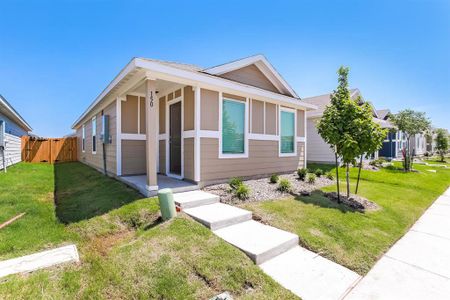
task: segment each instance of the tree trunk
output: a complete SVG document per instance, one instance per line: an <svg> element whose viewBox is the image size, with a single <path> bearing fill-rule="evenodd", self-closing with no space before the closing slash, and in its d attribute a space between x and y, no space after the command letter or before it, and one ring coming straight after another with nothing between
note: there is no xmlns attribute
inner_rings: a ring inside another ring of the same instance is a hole
<svg viewBox="0 0 450 300"><path fill-rule="evenodd" d="M346 179L347 193L347 197L348 199L350 195L350 191L349 176L349 163L347 163L346 166Z"/></svg>
<svg viewBox="0 0 450 300"><path fill-rule="evenodd" d="M338 203L341 203L340 194L340 190L339 173L338 156L336 152L335 153L335 163L336 173L337 189L338 199Z"/></svg>
<svg viewBox="0 0 450 300"><path fill-rule="evenodd" d="M362 167L363 155L361 155L360 160L359 168L358 173L357 183L356 185L355 194L359 193L358 192L359 183L360 179L360 175Z"/></svg>

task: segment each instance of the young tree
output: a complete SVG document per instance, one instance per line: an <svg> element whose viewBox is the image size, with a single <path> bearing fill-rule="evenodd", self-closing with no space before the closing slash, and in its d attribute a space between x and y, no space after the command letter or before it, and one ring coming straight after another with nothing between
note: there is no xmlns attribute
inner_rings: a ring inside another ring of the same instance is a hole
<svg viewBox="0 0 450 300"><path fill-rule="evenodd" d="M357 127L359 130L356 134L356 139L359 147L359 155L360 159L355 194L359 193L358 192L363 156L368 154L372 154L380 149L385 138L387 134L387 129L382 129L381 126L374 121L370 104L367 102L360 105L360 109L356 120L358 121ZM357 102L361 103L361 98Z"/></svg>
<svg viewBox="0 0 450 300"><path fill-rule="evenodd" d="M339 170L338 157L346 167L346 175L347 197L350 195L349 172L349 165L354 162L356 157L360 151L358 143L355 137L357 135L359 123L358 117L361 110L356 102L351 99L348 84L348 77L349 69L345 67L340 67L338 71L338 87L332 94L330 98L331 102L326 108L321 119L317 125L318 131L321 136L330 146L335 151L336 174L337 180L338 202L340 202L339 179Z"/></svg>
<svg viewBox="0 0 450 300"><path fill-rule="evenodd" d="M340 193L339 170L339 163L338 161L341 151L340 147L341 143L341 138L344 132L344 128L347 121L344 118L343 113L343 108L345 99L350 100L350 92L348 88L348 79L347 79L349 70L348 68L340 67L338 71L338 87L332 94L330 97L331 102L325 109L321 118L317 125L318 132L327 144L328 143L335 153L335 162L338 198L338 202L340 202Z"/></svg>
<svg viewBox="0 0 450 300"><path fill-rule="evenodd" d="M447 131L443 129L437 129L436 132L437 133L436 138L436 149L441 157L441 161L444 162L445 160L445 154L447 153L449 146L449 139Z"/></svg>
<svg viewBox="0 0 450 300"><path fill-rule="evenodd" d="M406 136L406 146L403 150L403 165L405 171L411 171L412 165L413 157L410 145L412 137L425 131L430 127L430 121L426 118L425 113L421 112L417 112L409 109L406 109L396 114L391 116L391 120L394 125Z"/></svg>

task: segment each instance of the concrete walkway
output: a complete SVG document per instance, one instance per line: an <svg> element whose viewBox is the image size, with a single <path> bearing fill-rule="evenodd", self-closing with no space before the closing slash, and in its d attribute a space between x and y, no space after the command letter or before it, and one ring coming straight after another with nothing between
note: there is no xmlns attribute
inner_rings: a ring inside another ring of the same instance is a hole
<svg viewBox="0 0 450 300"><path fill-rule="evenodd" d="M407 234L400 239L375 265L345 299L450 299L450 187L443 195L438 198L414 225Z"/></svg>
<svg viewBox="0 0 450 300"><path fill-rule="evenodd" d="M201 191L174 194L176 204L182 208L185 213L212 230L215 234L244 252L268 275L295 294L304 299L341 299L361 278L358 274L346 268L303 248L298 245L299 239L297 235L274 227L265 225L252 220L252 212L221 203L217 196Z"/></svg>

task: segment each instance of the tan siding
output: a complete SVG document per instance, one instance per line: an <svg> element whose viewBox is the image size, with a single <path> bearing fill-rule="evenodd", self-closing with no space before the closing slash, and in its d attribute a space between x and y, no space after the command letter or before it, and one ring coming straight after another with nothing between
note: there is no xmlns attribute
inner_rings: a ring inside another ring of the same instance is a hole
<svg viewBox="0 0 450 300"><path fill-rule="evenodd" d="M166 97L164 96L159 99L159 132L160 134L164 134L165 132L165 111L166 101Z"/></svg>
<svg viewBox="0 0 450 300"><path fill-rule="evenodd" d="M251 123L252 121L252 133L261 134L265 133L264 132L264 102L256 100L252 100L251 106L252 110L251 114L252 118Z"/></svg>
<svg viewBox="0 0 450 300"><path fill-rule="evenodd" d="M194 105L195 107L194 98L194 92L191 86L186 86L184 89L184 100L183 98L184 104L184 130L194 130Z"/></svg>
<svg viewBox="0 0 450 300"><path fill-rule="evenodd" d="M224 180L232 177L241 176L251 176L266 175L274 173L280 173L294 171L298 168L304 166L304 147L303 143L298 143L298 156L290 157L279 157L278 150L278 141L269 141L249 140L249 158L231 159L218 159L218 139L208 138L201 138L201 180L204 182L219 180Z"/></svg>
<svg viewBox="0 0 450 300"><path fill-rule="evenodd" d="M321 162L330 163L334 162L335 157L333 152L330 147L321 137L318 132L316 126L316 122L320 119L318 118L314 119L307 119L307 160L313 162Z"/></svg>
<svg viewBox="0 0 450 300"><path fill-rule="evenodd" d="M181 97L181 89L177 90L174 92L174 97L176 98Z"/></svg>
<svg viewBox="0 0 450 300"><path fill-rule="evenodd" d="M146 142L139 140L122 140L122 175L146 174L146 154L145 152L146 148Z"/></svg>
<svg viewBox="0 0 450 300"><path fill-rule="evenodd" d="M194 180L194 139L192 138L185 138L184 141L184 176L185 178L190 180Z"/></svg>
<svg viewBox="0 0 450 300"><path fill-rule="evenodd" d="M170 100L174 99L174 97L173 93L169 93L171 94L168 94L167 99L167 101L171 101Z"/></svg>
<svg viewBox="0 0 450 300"><path fill-rule="evenodd" d="M146 134L146 118L145 101L145 97L140 97L140 133L142 134Z"/></svg>
<svg viewBox="0 0 450 300"><path fill-rule="evenodd" d="M279 93L277 89L267 78L256 66L257 65L252 64L252 65L247 66L240 69L236 70L220 75L221 77L225 78L242 83L247 84L271 91Z"/></svg>
<svg viewBox="0 0 450 300"><path fill-rule="evenodd" d="M297 136L301 137L305 137L305 111L301 110L297 110Z"/></svg>
<svg viewBox="0 0 450 300"><path fill-rule="evenodd" d="M201 130L213 130L218 131L219 107L219 93L214 91L209 90L201 89Z"/></svg>
<svg viewBox="0 0 450 300"><path fill-rule="evenodd" d="M277 111L276 106L275 104L267 103L266 104L266 134L276 135L277 133L276 131L277 127L276 122L277 124Z"/></svg>
<svg viewBox="0 0 450 300"><path fill-rule="evenodd" d="M165 150L166 148L166 144L165 140L160 140L159 143L159 171L161 174L165 174L166 172L166 154Z"/></svg>
<svg viewBox="0 0 450 300"><path fill-rule="evenodd" d="M83 153L81 149L82 126L77 129L78 145L79 152L77 150L78 160L100 170L103 170L103 150L102 143L100 139L101 125L101 112L96 113L97 121L97 148L96 154L92 154L92 122L90 118L85 124L86 126L86 151ZM117 138L116 129L116 101L107 106L103 111L105 115L109 115L110 123L110 135L112 138L112 143L105 145L106 152L107 172L112 174L116 174L116 136Z"/></svg>
<svg viewBox="0 0 450 300"><path fill-rule="evenodd" d="M122 120L121 118L122 129L122 133L138 133L138 122L137 124L138 116L138 96L133 96L127 95L127 101L121 101L121 112Z"/></svg>

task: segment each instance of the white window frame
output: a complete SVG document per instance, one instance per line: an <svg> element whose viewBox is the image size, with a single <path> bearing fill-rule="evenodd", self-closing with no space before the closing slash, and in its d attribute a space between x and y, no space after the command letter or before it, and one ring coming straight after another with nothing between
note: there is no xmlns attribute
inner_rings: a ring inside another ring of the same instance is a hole
<svg viewBox="0 0 450 300"><path fill-rule="evenodd" d="M92 138L91 136L92 144L92 154L96 154L97 152L97 123L96 116L95 116L91 119L92 129ZM95 137L95 144L94 141L94 135ZM94 149L94 145L95 147L95 152ZM94 125L95 122L95 127Z"/></svg>
<svg viewBox="0 0 450 300"><path fill-rule="evenodd" d="M83 124L82 127L82 152L85 153L86 143L86 135L85 124Z"/></svg>
<svg viewBox="0 0 450 300"><path fill-rule="evenodd" d="M279 106L278 119L278 126L279 130L278 139L278 143L279 157L292 157L297 156L297 150L298 146L297 141L297 121L298 123L297 116L297 110L295 109ZM281 135L282 130L281 125L281 114L283 111L287 112L294 113L294 152L290 153L282 153L281 150L281 141L282 133Z"/></svg>
<svg viewBox="0 0 450 300"><path fill-rule="evenodd" d="M248 143L249 135L249 97L245 98L244 127L244 153L238 153L234 154L228 153L222 153L222 145L223 141L222 140L223 136L222 127L222 120L223 100L232 101L242 104L244 102L242 101L230 98L224 97L222 92L220 92L219 95L219 140L218 159L237 158L248 158L249 148L249 141Z"/></svg>

